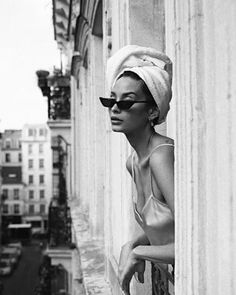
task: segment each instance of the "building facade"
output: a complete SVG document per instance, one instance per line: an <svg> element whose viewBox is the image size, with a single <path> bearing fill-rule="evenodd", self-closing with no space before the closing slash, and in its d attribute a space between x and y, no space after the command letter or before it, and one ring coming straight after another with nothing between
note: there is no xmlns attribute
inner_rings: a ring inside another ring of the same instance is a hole
<svg viewBox="0 0 236 295"><path fill-rule="evenodd" d="M1 172L2 179L1 190L1 196L2 218L2 223L3 231L6 232L6 229L9 223L21 223L24 213L25 188L22 177L22 162L21 139L21 130L5 130L2 134L1 167L2 165Z"/></svg>
<svg viewBox="0 0 236 295"><path fill-rule="evenodd" d="M40 233L44 233L47 227L49 202L52 196L52 170L51 165L52 157L50 137L50 131L46 124L27 124L23 126L22 133L22 171L23 181L25 185L25 209L23 221L26 223L31 223L33 233L39 232Z"/></svg>
<svg viewBox="0 0 236 295"><path fill-rule="evenodd" d="M165 282L158 286L166 292L184 295L236 294L236 286L234 278L236 273L236 260L234 255L236 231L234 219L236 189L234 179L236 175L235 132L236 90L235 85L236 37L234 30L236 23L236 3L232 0L223 1L211 0L206 3L202 1L165 1L109 0L79 1L59 0L53 2L53 14L55 39L67 60L67 67L71 73L71 199L73 238L81 255L75 255L72 261L72 294L76 294L77 290L84 284L86 290L100 294L123 294L117 281L119 255L122 244L136 234L139 229L134 221L131 203L131 180L125 169L125 160L131 151L123 136L111 133L108 116L99 104L98 96L108 95L105 77L105 67L108 58L121 47L128 44L135 44L153 47L168 54L173 62L173 96L170 112L166 123L158 127L157 131L175 139L175 201L176 241L175 286ZM143 285L132 282L131 294L152 294L151 277L151 265L147 263L146 277ZM99 268L91 270L91 265L99 265ZM76 269L75 265L80 265L80 271ZM95 250L96 256L90 255Z"/></svg>
<svg viewBox="0 0 236 295"><path fill-rule="evenodd" d="M43 70L38 70L36 73L38 77L38 85L42 91L43 96L46 96L48 100L48 119L47 124L50 130L51 137L50 142L52 153L52 160L50 164L52 171L52 196L50 202L48 216L48 234L47 249L44 254L44 258L47 263L45 267L49 268L49 274L53 269L55 273L53 280L49 278L44 278L40 281L42 285L47 284L49 294L53 293L58 294L63 291L67 294L74 294L74 287L72 284L72 259L75 247L72 242L71 227L71 218L70 209L68 202L71 197L71 134L71 123L70 100L71 96L70 91L70 78L67 72L63 73L62 69L54 69L53 74Z"/></svg>

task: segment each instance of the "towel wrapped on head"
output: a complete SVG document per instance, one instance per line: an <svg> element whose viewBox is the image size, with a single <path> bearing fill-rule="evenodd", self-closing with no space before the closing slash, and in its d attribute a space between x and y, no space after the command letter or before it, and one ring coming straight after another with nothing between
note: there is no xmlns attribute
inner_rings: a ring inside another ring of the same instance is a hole
<svg viewBox="0 0 236 295"><path fill-rule="evenodd" d="M153 48L137 46L138 45L127 45L116 52L113 56L108 59L107 66L107 70L106 74L108 86L108 90L111 91L111 90L119 76L126 71L130 71L135 73L144 81L153 97L158 107L160 112L158 122L160 124L165 121L166 116L169 110L169 105L172 95L171 87L172 83L172 63L170 59L164 54L158 51Z"/></svg>

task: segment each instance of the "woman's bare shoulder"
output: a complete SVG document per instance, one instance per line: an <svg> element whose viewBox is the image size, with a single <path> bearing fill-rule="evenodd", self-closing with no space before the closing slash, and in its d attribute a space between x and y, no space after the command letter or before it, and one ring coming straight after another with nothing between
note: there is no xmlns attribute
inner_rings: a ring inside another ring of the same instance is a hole
<svg viewBox="0 0 236 295"><path fill-rule="evenodd" d="M160 136L162 137L157 138L155 143L153 144L155 145L150 155L149 161L150 165L150 166L155 165L166 162L173 161L174 159L174 140L170 138L165 136Z"/></svg>
<svg viewBox="0 0 236 295"><path fill-rule="evenodd" d="M171 138L163 135L157 134L157 136L155 136L153 144L156 146L161 145L168 144L166 145L170 144L174 145L174 140Z"/></svg>

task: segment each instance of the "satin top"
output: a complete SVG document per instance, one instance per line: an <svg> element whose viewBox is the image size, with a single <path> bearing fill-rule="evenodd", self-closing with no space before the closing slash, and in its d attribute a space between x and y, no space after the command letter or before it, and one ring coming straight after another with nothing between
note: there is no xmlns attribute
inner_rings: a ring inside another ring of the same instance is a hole
<svg viewBox="0 0 236 295"><path fill-rule="evenodd" d="M174 242L174 220L172 212L169 207L168 204L163 202L154 196L152 189L151 176L151 170L149 164L149 160L152 153L158 148L162 146L175 146L172 144L161 144L154 148L145 161L148 168L149 175L146 178L150 180L148 185L150 185L151 195L147 199L142 208L141 212L138 211L137 206L137 201L141 198L145 199L144 192L143 194L142 184L140 179L136 179L134 163L134 152L132 158L132 177L136 185L137 195L137 200L135 201L133 196L133 205L135 217L137 221L144 231L149 240L151 245L162 245Z"/></svg>

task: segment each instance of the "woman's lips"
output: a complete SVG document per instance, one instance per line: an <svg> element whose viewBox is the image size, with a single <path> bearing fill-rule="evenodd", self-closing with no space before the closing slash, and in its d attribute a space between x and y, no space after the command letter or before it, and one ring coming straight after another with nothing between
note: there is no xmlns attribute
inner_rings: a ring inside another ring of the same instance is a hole
<svg viewBox="0 0 236 295"><path fill-rule="evenodd" d="M116 117L111 117L111 122L114 123L121 123L122 121L122 120Z"/></svg>

